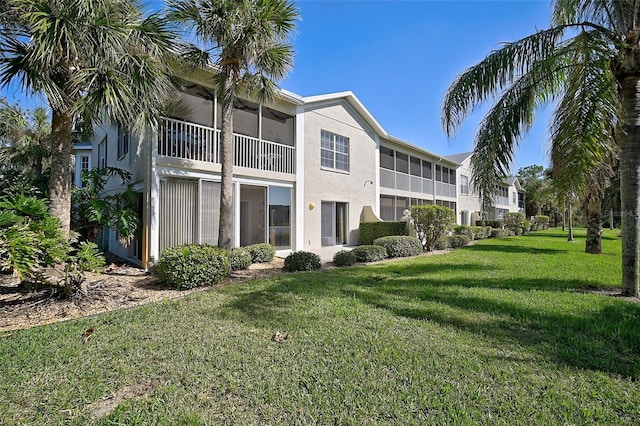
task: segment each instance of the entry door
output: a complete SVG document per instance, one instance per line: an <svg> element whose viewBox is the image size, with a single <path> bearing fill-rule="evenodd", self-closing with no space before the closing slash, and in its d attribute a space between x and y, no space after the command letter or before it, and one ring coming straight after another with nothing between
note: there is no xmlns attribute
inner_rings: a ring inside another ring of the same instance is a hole
<svg viewBox="0 0 640 426"><path fill-rule="evenodd" d="M322 202L321 207L321 244L324 246L342 245L347 243L347 203L331 202Z"/></svg>

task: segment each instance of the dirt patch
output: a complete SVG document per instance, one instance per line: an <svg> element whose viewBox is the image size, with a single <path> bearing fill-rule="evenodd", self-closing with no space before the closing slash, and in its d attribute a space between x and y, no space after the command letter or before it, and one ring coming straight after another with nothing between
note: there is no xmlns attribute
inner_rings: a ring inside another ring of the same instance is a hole
<svg viewBox="0 0 640 426"><path fill-rule="evenodd" d="M142 399L150 396L155 388L155 382L145 382L127 386L110 396L94 403L90 404L87 408L93 418L96 419L103 417L115 409L122 401Z"/></svg>
<svg viewBox="0 0 640 426"><path fill-rule="evenodd" d="M99 274L87 273L86 289L88 295L74 300L62 300L54 296L50 289L38 289L26 291L20 288L19 282L14 276L0 275L0 333L0 337L6 336L10 331L118 310L165 300L179 298L211 288L205 287L180 291L171 288L160 282L152 275L139 268L123 263L112 263ZM248 270L233 272L230 277L216 286L242 282L257 278L265 278L282 273L283 259L277 258L272 262L265 264L253 264Z"/></svg>

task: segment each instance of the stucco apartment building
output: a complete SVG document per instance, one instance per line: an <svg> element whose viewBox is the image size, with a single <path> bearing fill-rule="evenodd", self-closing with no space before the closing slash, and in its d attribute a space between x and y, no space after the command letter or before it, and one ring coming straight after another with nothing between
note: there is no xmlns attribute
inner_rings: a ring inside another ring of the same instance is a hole
<svg viewBox="0 0 640 426"><path fill-rule="evenodd" d="M371 209L383 220L399 220L410 205L439 204L458 210L459 162L429 152L388 134L352 92L303 97L281 89L275 102L263 105L242 98L236 102L234 113L234 176L233 245L241 246L262 242L270 243L280 251L312 250L327 246L353 245L359 243L358 228L364 210ZM165 248L186 243L202 243L217 244L221 164L219 156L221 109L214 92L202 78L186 78L179 108L164 118L160 130L135 134L120 126L108 125L97 129L91 141L76 146L76 176L82 170L109 166L131 171L135 188L139 195L139 212L143 225L142 232L130 247L121 247L113 230L103 238L103 244L120 257L139 260L145 266L149 260L156 260Z"/></svg>
<svg viewBox="0 0 640 426"><path fill-rule="evenodd" d="M479 195L472 190L470 183L471 177L473 173L471 162L472 151L449 156L446 158L460 165L457 170L459 183L458 202L458 223L465 225L475 225L477 221L482 220L482 204ZM513 212L519 212L524 213L525 201L525 193L516 176L509 176L500 186L497 191L493 196L493 205L491 211L486 212L486 219L493 220L502 219L506 213Z"/></svg>

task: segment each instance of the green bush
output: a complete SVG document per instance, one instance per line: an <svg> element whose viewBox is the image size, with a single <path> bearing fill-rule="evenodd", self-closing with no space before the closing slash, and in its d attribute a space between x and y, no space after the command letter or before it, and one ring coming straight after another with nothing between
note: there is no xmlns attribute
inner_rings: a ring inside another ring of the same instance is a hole
<svg viewBox="0 0 640 426"><path fill-rule="evenodd" d="M333 262L335 266L350 266L356 263L357 259L355 254L350 251L346 250L341 250L334 254L333 258Z"/></svg>
<svg viewBox="0 0 640 426"><path fill-rule="evenodd" d="M411 215L416 231L418 240L421 242L425 251L432 251L436 242L446 235L451 227L455 222L455 212L451 209L447 207L436 205L425 205L423 206L414 206L411 210Z"/></svg>
<svg viewBox="0 0 640 426"><path fill-rule="evenodd" d="M378 245L384 247L388 257L392 258L397 257L406 257L418 255L422 252L422 245L416 237L406 236L388 236L386 237L380 237L373 241L374 245Z"/></svg>
<svg viewBox="0 0 640 426"><path fill-rule="evenodd" d="M478 226L486 226L490 227L494 229L502 229L504 226L504 221L501 219L497 220L485 220L483 225L483 221L477 221L476 224Z"/></svg>
<svg viewBox="0 0 640 426"><path fill-rule="evenodd" d="M267 243L259 243L243 247L248 250L251 256L252 263L268 263L272 261L275 255L275 248Z"/></svg>
<svg viewBox="0 0 640 426"><path fill-rule="evenodd" d="M505 215L505 228L515 235L521 235L525 233L525 226L526 218L523 213L517 212L510 212Z"/></svg>
<svg viewBox="0 0 640 426"><path fill-rule="evenodd" d="M387 253L386 248L379 245L360 245L362 246L355 247L352 251L356 258L357 262L374 262L383 260L387 258Z"/></svg>
<svg viewBox="0 0 640 426"><path fill-rule="evenodd" d="M474 230L469 226L465 225L461 225L459 226L455 226L453 229L454 234L457 235L465 235L469 238L469 242L470 241L474 239Z"/></svg>
<svg viewBox="0 0 640 426"><path fill-rule="evenodd" d="M161 281L165 282L179 290L214 284L228 276L230 270L229 259L226 251L215 246L190 244L164 249L156 266L156 272Z"/></svg>
<svg viewBox="0 0 640 426"><path fill-rule="evenodd" d="M473 234L473 239L475 240L479 240L489 238L491 231L492 228L487 226L475 226L471 227Z"/></svg>
<svg viewBox="0 0 640 426"><path fill-rule="evenodd" d="M435 244L433 249L436 250L445 250L449 248L450 240L448 235L444 235L446 236L441 237Z"/></svg>
<svg viewBox="0 0 640 426"><path fill-rule="evenodd" d="M455 234L448 237L449 243L449 247L452 248L457 248L462 247L467 245L472 240L467 236L469 235L455 235Z"/></svg>
<svg viewBox="0 0 640 426"><path fill-rule="evenodd" d="M543 215L537 215L534 217L535 221L534 230L547 230L549 227L549 216Z"/></svg>
<svg viewBox="0 0 640 426"><path fill-rule="evenodd" d="M252 257L249 251L244 248L238 247L232 249L229 256L230 270L233 271L244 270L250 267L252 263Z"/></svg>
<svg viewBox="0 0 640 426"><path fill-rule="evenodd" d="M490 237L493 238L503 238L509 236L509 230L503 229L493 229L491 232Z"/></svg>
<svg viewBox="0 0 640 426"><path fill-rule="evenodd" d="M371 245L375 239L386 236L403 236L407 235L407 222L391 222L386 221L382 222L361 222L359 227L360 243L363 245Z"/></svg>
<svg viewBox="0 0 640 426"><path fill-rule="evenodd" d="M88 271L97 272L104 267L106 262L104 256L100 251L95 243L84 241L79 243L79 247L76 253L76 262L81 271Z"/></svg>
<svg viewBox="0 0 640 426"><path fill-rule="evenodd" d="M317 254L309 252L303 251L298 251L292 253L285 258L284 265L283 269L288 272L317 270L321 268L321 259Z"/></svg>

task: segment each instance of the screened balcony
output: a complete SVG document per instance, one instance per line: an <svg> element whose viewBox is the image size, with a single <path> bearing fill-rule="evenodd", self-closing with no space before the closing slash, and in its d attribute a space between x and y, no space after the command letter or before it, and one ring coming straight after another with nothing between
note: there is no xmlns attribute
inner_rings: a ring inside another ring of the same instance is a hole
<svg viewBox="0 0 640 426"><path fill-rule="evenodd" d="M158 154L164 156L220 164L220 130L186 121L168 118L163 118L163 122L159 132L158 149ZM239 167L290 174L295 174L295 147L250 136L234 133L234 166Z"/></svg>

